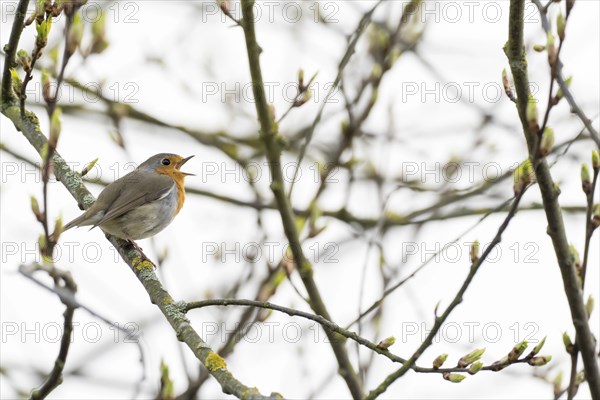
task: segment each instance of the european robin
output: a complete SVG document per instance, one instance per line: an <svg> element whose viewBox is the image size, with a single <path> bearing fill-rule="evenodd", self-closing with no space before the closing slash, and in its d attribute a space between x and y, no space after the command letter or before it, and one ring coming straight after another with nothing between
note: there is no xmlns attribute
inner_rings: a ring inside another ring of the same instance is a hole
<svg viewBox="0 0 600 400"><path fill-rule="evenodd" d="M73 227L88 226L92 229L98 226L105 232L120 238L131 241L138 250L133 240L143 239L153 236L169 225L182 207L185 199L184 178L190 174L179 170L192 156L185 158L175 154L161 153L153 156L141 164L133 171L111 183L101 192L94 204L81 215L64 226L65 231Z"/></svg>

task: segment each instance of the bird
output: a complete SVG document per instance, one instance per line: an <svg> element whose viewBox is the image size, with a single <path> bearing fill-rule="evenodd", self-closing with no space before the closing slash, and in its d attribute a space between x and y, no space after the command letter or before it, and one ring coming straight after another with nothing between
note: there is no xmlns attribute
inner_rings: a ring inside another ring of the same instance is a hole
<svg viewBox="0 0 600 400"><path fill-rule="evenodd" d="M183 172L179 169L194 156L184 158L176 154L166 153L160 153L151 157L138 166L135 170L116 180L104 188L93 205L82 214L65 225L63 232L75 227L91 226L90 230L99 226L104 232L130 242L141 252L141 250L134 241L151 237L157 234L169 225L182 208L185 199L184 178L193 174Z"/></svg>

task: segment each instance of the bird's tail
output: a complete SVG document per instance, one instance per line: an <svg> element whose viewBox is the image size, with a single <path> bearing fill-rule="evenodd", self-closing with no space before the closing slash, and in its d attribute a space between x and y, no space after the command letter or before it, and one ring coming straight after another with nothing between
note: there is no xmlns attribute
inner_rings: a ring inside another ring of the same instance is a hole
<svg viewBox="0 0 600 400"><path fill-rule="evenodd" d="M71 228L80 226L89 225L89 223L86 223L88 218L87 212L84 212L83 214L76 218L71 221L65 225L64 224L63 231L65 231L71 229Z"/></svg>

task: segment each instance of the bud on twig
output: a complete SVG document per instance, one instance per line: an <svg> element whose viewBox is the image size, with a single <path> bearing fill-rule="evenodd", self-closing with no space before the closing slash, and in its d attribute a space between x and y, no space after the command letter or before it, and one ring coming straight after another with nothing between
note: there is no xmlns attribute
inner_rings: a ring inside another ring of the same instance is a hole
<svg viewBox="0 0 600 400"><path fill-rule="evenodd" d="M49 148L53 151L57 146L58 141L61 131L61 122L62 112L60 108L56 108L53 113L51 118L50 125L50 134L48 142Z"/></svg>
<svg viewBox="0 0 600 400"><path fill-rule="evenodd" d="M546 48L546 46L544 45L537 44L533 46L533 50L537 52L543 52Z"/></svg>
<svg viewBox="0 0 600 400"><path fill-rule="evenodd" d="M587 164L583 162L581 169L581 177L582 189L585 194L589 194L591 190L591 178L589 169Z"/></svg>
<svg viewBox="0 0 600 400"><path fill-rule="evenodd" d="M43 161L47 160L49 152L48 147L49 149L48 144L47 142L43 144L40 152L40 156L42 160Z"/></svg>
<svg viewBox="0 0 600 400"><path fill-rule="evenodd" d="M543 366L550 362L552 358L551 354L546 356L544 356L534 357L528 361L528 364L536 367Z"/></svg>
<svg viewBox="0 0 600 400"><path fill-rule="evenodd" d="M508 354L508 358L509 362L515 361L519 359L519 358L527 348L528 344L526 340L523 340L523 341L514 346L510 353Z"/></svg>
<svg viewBox="0 0 600 400"><path fill-rule="evenodd" d="M160 369L161 376L160 379L160 399L174 399L174 385L169 373L169 368L167 364L161 358Z"/></svg>
<svg viewBox="0 0 600 400"><path fill-rule="evenodd" d="M557 50L555 46L555 40L553 35L550 31L547 34L547 43L546 48L547 46L548 60L549 64L552 66L556 63L557 55Z"/></svg>
<svg viewBox="0 0 600 400"><path fill-rule="evenodd" d="M89 53L95 54L94 53L98 54L105 50L108 46L108 43L105 38L106 12L102 12L100 16L92 25L92 45Z"/></svg>
<svg viewBox="0 0 600 400"><path fill-rule="evenodd" d="M540 156L544 157L548 155L551 151L554 145L554 132L552 128L548 127L547 126L544 130L541 141L540 146Z"/></svg>
<svg viewBox="0 0 600 400"><path fill-rule="evenodd" d="M546 337L544 337L534 348L528 355L527 358L532 357L538 354L544 346L546 339Z"/></svg>
<svg viewBox="0 0 600 400"><path fill-rule="evenodd" d="M39 204L37 200L34 196L31 196L30 200L31 204L31 209L36 218L38 222L43 222L43 215L40 211Z"/></svg>
<svg viewBox="0 0 600 400"><path fill-rule="evenodd" d="M447 372L442 374L444 379L453 383L458 383L465 379L467 377L465 376L460 374L452 373L447 373Z"/></svg>
<svg viewBox="0 0 600 400"><path fill-rule="evenodd" d="M230 7L229 0L217 0L218 5L224 14L229 15L230 13Z"/></svg>
<svg viewBox="0 0 600 400"><path fill-rule="evenodd" d="M375 63L372 68L371 75L374 79L378 79L382 77L383 71L381 64L377 63Z"/></svg>
<svg viewBox="0 0 600 400"><path fill-rule="evenodd" d="M45 15L46 5L46 0L37 0L34 12L30 18L32 20L28 21L27 25L31 24L35 18L38 21L42 21Z"/></svg>
<svg viewBox="0 0 600 400"><path fill-rule="evenodd" d="M591 158L592 160L592 167L595 172L598 172L600 169L600 157L598 151L594 150L593 149Z"/></svg>
<svg viewBox="0 0 600 400"><path fill-rule="evenodd" d="M83 169L80 174L81 176L82 177L88 174L91 169L93 169L93 168L99 159L100 158L95 158L95 159L88 163Z"/></svg>
<svg viewBox="0 0 600 400"><path fill-rule="evenodd" d="M299 69L298 73L298 77L297 77L299 89L302 90L304 87L304 71L303 69Z"/></svg>
<svg viewBox="0 0 600 400"><path fill-rule="evenodd" d="M312 90L305 88L300 97L295 100L293 104L295 107L299 107L303 105L311 99L313 94Z"/></svg>
<svg viewBox="0 0 600 400"><path fill-rule="evenodd" d="M499 371L503 369L509 365L509 363L508 356L506 356L501 359L496 361L492 364L492 367L493 371Z"/></svg>
<svg viewBox="0 0 600 400"><path fill-rule="evenodd" d="M565 96L561 87L559 87L559 88L556 95L555 100L556 103L562 98ZM570 86L573 78L574 77L570 76L565 79L565 83L568 89Z"/></svg>
<svg viewBox="0 0 600 400"><path fill-rule="evenodd" d="M317 227L317 223L322 215L322 210L315 202L311 202L309 208L310 212L310 216L309 221L310 221L308 237L310 238L314 238L326 229L327 225L324 225L320 227Z"/></svg>
<svg viewBox="0 0 600 400"><path fill-rule="evenodd" d="M564 16L560 12L557 17L557 29L558 35L560 40L563 41L565 37L565 32L566 22Z"/></svg>
<svg viewBox="0 0 600 400"><path fill-rule="evenodd" d="M67 52L72 55L77 49L80 45L82 39L83 33L83 28L84 30L83 23L81 17L79 13L75 13L69 29L69 34L67 40Z"/></svg>
<svg viewBox="0 0 600 400"><path fill-rule="evenodd" d="M469 374L473 375L480 371L482 369L483 365L484 364L480 361L476 361L478 362L473 363L469 369L469 371L468 369Z"/></svg>
<svg viewBox="0 0 600 400"><path fill-rule="evenodd" d="M593 206L593 209L592 224L595 230L599 225L600 227L600 203L598 203Z"/></svg>
<svg viewBox="0 0 600 400"><path fill-rule="evenodd" d="M444 353L436 357L436 358L433 362L433 368L435 369L439 369L444 363L447 360L448 354Z"/></svg>
<svg viewBox="0 0 600 400"><path fill-rule="evenodd" d="M578 251L574 246L573 244L570 244L569 247L570 252L573 258L573 261L576 266L581 267L581 262L580 257Z"/></svg>
<svg viewBox="0 0 600 400"><path fill-rule="evenodd" d="M309 80L305 87L306 88L310 88L310 87L314 82L315 81L317 76L318 76L318 72L319 71L315 72Z"/></svg>
<svg viewBox="0 0 600 400"><path fill-rule="evenodd" d="M20 49L17 53L17 63L22 67L25 72L30 72L31 70L31 59L26 50Z"/></svg>
<svg viewBox="0 0 600 400"><path fill-rule="evenodd" d="M275 106L271 103L272 104L268 104L268 107L269 115L272 121L275 121L276 119L276 113Z"/></svg>
<svg viewBox="0 0 600 400"><path fill-rule="evenodd" d="M43 69L41 74L42 88L42 93L44 100L47 104L52 103L53 101L52 95L50 91L51 89L51 78L50 74L47 70Z"/></svg>
<svg viewBox="0 0 600 400"><path fill-rule="evenodd" d="M476 241L471 245L470 250L470 255L471 263L476 263L479 259L479 243L480 242Z"/></svg>
<svg viewBox="0 0 600 400"><path fill-rule="evenodd" d="M574 349L574 346L567 332L565 331L562 336L564 347L565 345L565 349L568 354L572 354Z"/></svg>
<svg viewBox="0 0 600 400"><path fill-rule="evenodd" d="M18 73L15 68L11 68L10 71L12 84L12 88L17 97L20 97L21 93L22 86L22 82L20 77Z"/></svg>
<svg viewBox="0 0 600 400"><path fill-rule="evenodd" d="M531 163L531 162L528 158L518 166L513 173L513 179L514 183L513 187L515 194L519 193L527 186L534 181L535 177Z"/></svg>
<svg viewBox="0 0 600 400"><path fill-rule="evenodd" d="M47 18L49 19L44 20L40 23L41 22L36 22L36 29L37 33L36 40L36 45L38 48L42 48L46 46L52 22L52 18Z"/></svg>
<svg viewBox="0 0 600 400"><path fill-rule="evenodd" d="M502 71L502 81L504 89L505 92L507 96L511 101L516 102L516 97L514 96L507 73L505 67Z"/></svg>
<svg viewBox="0 0 600 400"><path fill-rule="evenodd" d="M43 252L47 245L46 238L47 237L43 234L40 234L38 238L38 244L40 253L44 254L43 253Z"/></svg>
<svg viewBox="0 0 600 400"><path fill-rule="evenodd" d="M386 350L395 343L396 340L394 336L391 336L385 339L384 339L378 343L377 347L381 349Z"/></svg>
<svg viewBox="0 0 600 400"><path fill-rule="evenodd" d="M526 109L526 117L528 121L529 126L532 133L537 133L538 129L538 117L537 100L530 94Z"/></svg>
<svg viewBox="0 0 600 400"><path fill-rule="evenodd" d="M595 302L593 296L591 295L589 295L585 305L586 315L587 313L587 318L589 319L594 309Z"/></svg>
<svg viewBox="0 0 600 400"><path fill-rule="evenodd" d="M51 8L52 9L51 13L53 17L58 17L65 9L67 5L68 4L64 4L69 0L55 0L54 3ZM73 7L69 5L69 9L72 9ZM80 0L83 1L88 1L86 0ZM50 1L47 2L50 3Z"/></svg>
<svg viewBox="0 0 600 400"><path fill-rule="evenodd" d="M55 222L54 231L51 236L55 244L57 242L60 236L64 230L62 219L62 216L59 216Z"/></svg>
<svg viewBox="0 0 600 400"><path fill-rule="evenodd" d="M485 348L480 348L482 349L477 349L460 358L458 362L458 367L463 368L479 360L485 351Z"/></svg>
<svg viewBox="0 0 600 400"><path fill-rule="evenodd" d="M560 371L559 372L555 377L553 381L553 390L555 398L558 398L562 393L562 385L563 373L564 372Z"/></svg>

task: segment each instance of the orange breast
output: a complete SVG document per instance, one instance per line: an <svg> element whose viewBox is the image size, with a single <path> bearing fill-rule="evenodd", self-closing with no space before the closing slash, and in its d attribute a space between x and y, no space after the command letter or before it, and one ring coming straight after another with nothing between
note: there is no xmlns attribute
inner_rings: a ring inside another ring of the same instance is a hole
<svg viewBox="0 0 600 400"><path fill-rule="evenodd" d="M178 198L178 203L176 213L177 214L183 206L185 198L185 194L184 183L185 174L184 174L177 170L173 168L168 168L160 167L156 169L157 173L170 176L174 181L176 185L177 192Z"/></svg>
<svg viewBox="0 0 600 400"><path fill-rule="evenodd" d="M183 175L178 179L174 179L177 187L178 193L178 204L176 212L177 214L183 206L185 198L185 191L183 181L184 183L184 177Z"/></svg>

